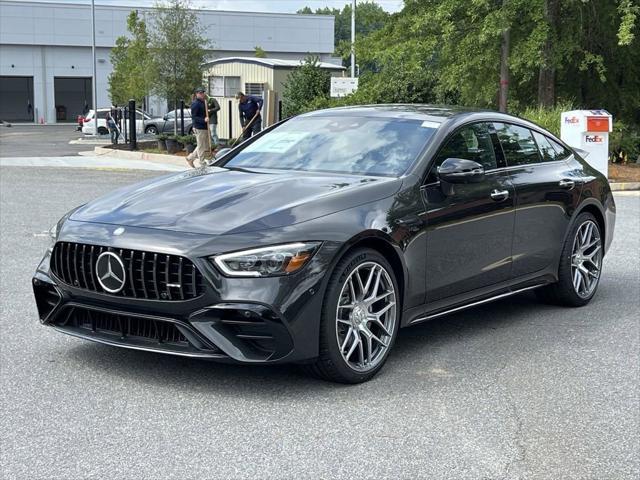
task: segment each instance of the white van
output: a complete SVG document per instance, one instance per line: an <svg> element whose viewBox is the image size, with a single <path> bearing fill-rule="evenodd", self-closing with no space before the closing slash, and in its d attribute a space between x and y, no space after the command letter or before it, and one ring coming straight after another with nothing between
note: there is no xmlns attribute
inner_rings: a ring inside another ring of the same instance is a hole
<svg viewBox="0 0 640 480"><path fill-rule="evenodd" d="M96 135L96 129L95 112L92 108L86 116L82 125L82 133L86 135ZM112 109L108 108L98 108L97 129L97 133L100 135L107 135L109 132L106 123L106 119L107 113ZM145 122L151 119L150 115L136 108L136 132L142 135L145 131ZM128 129L128 118L126 124Z"/></svg>

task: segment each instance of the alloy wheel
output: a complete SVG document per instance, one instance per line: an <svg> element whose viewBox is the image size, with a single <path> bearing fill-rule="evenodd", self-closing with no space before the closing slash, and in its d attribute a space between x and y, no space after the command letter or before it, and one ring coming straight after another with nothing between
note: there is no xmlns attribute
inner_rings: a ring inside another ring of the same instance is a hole
<svg viewBox="0 0 640 480"><path fill-rule="evenodd" d="M343 286L339 298L336 314L336 330L338 346L342 357L349 367L358 372L367 372L373 369L383 361L390 346L397 319L396 310L396 294L394 285L388 272L383 266L375 262L367 262L358 266L349 276Z"/></svg>
<svg viewBox="0 0 640 480"><path fill-rule="evenodd" d="M573 245L571 261L571 269L573 286L576 293L582 298L589 298L593 293L598 283L601 269L602 255L602 243L598 226L591 220L587 220L577 229Z"/></svg>

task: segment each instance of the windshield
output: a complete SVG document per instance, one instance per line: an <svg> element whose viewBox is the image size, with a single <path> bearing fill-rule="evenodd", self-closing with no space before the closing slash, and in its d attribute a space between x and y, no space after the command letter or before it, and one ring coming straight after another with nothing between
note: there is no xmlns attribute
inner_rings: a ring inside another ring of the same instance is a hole
<svg viewBox="0 0 640 480"><path fill-rule="evenodd" d="M318 116L316 117L299 117L292 119L256 140L231 158L224 166L230 167L261 168L313 171L323 171L380 176L398 176L405 172L421 151L438 127L437 123L420 120L373 117L335 116Z"/></svg>

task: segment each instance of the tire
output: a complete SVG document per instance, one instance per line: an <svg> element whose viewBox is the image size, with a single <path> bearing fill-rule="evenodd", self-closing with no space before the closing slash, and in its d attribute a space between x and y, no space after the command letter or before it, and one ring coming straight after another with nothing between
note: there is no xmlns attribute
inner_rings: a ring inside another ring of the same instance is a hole
<svg viewBox="0 0 640 480"><path fill-rule="evenodd" d="M361 383L369 380L382 368L394 344L400 324L401 312L401 294L391 265L380 253L371 249L358 249L346 254L336 266L330 278L322 307L319 340L319 355L312 364L304 365L307 372L314 376L330 381L349 384ZM373 313L384 311L377 320L371 320ZM373 296L384 298L373 302ZM358 282L356 275L359 275L362 281ZM353 295L357 301L353 303ZM342 306L338 309L339 301Z"/></svg>
<svg viewBox="0 0 640 480"><path fill-rule="evenodd" d="M153 135L157 135L158 133L158 128L152 125L153 126L150 126L146 127L145 132L147 134Z"/></svg>
<svg viewBox="0 0 640 480"><path fill-rule="evenodd" d="M557 282L534 290L539 299L545 302L570 307L578 307L588 304L596 293L601 274L603 251L602 234L597 221L592 214L585 212L578 215L564 243L560 261ZM589 235L584 244L595 243L590 247L581 249L581 243L585 233ZM590 257L592 260L584 260Z"/></svg>
<svg viewBox="0 0 640 480"><path fill-rule="evenodd" d="M97 131L99 135L107 135L109 132L107 128L100 126Z"/></svg>

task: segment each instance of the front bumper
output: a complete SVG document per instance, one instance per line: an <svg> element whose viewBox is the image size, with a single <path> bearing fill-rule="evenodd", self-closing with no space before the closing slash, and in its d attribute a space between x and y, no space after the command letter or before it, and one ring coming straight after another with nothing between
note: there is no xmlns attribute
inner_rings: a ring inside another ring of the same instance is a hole
<svg viewBox="0 0 640 480"><path fill-rule="evenodd" d="M325 243L301 271L288 277L259 278L228 278L221 275L206 258L185 257L194 262L205 279L204 293L196 298L170 301L130 298L87 290L63 282L50 268L51 253L47 253L39 265L32 282L40 320L44 324L64 333L89 340L115 346L185 356L244 363L278 363L303 361L318 356L318 337L322 299L326 285L326 276L338 244Z"/></svg>

